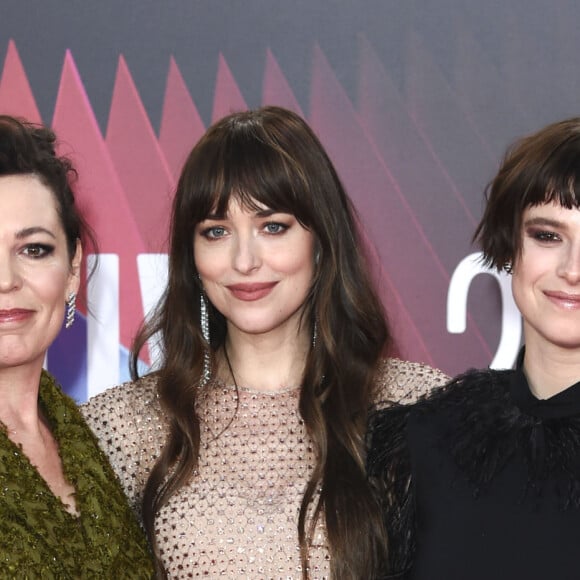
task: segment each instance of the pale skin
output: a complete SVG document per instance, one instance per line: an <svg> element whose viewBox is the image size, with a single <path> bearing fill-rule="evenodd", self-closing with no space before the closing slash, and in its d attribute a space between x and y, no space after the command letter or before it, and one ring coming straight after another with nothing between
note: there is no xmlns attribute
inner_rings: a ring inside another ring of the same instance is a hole
<svg viewBox="0 0 580 580"><path fill-rule="evenodd" d="M512 288L515 301L522 314L526 349L524 370L534 395L540 399L552 397L578 381L580 377L580 209L566 209L555 202L527 208L522 215L522 250L514 265Z"/></svg>
<svg viewBox="0 0 580 580"><path fill-rule="evenodd" d="M73 486L65 478L57 444L39 407L38 400L39 380L46 351L60 330L63 319L65 302L70 293L78 291L80 280L81 247L78 241L74 257L68 255L65 233L59 219L53 194L38 178L32 175L0 176L0 422L4 425L9 438L21 448L55 496L60 498L66 510L73 515L78 515Z"/></svg>
<svg viewBox="0 0 580 580"><path fill-rule="evenodd" d="M194 256L199 275L208 298L227 320L226 348L234 373L231 377L223 352L218 353L218 377L229 383L235 378L238 385L262 391L272 391L299 386L311 340L310 324L300 324L301 316L313 277L314 236L290 214L273 212L265 207L259 211L242 207L235 201L231 201L226 216L211 216L196 226L194 237Z"/></svg>

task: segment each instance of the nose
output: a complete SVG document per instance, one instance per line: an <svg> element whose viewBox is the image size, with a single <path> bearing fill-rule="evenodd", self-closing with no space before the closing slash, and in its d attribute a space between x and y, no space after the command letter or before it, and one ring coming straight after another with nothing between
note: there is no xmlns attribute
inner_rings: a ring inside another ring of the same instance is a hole
<svg viewBox="0 0 580 580"><path fill-rule="evenodd" d="M250 234L237 235L233 250L233 268L243 274L248 274L260 267L261 261L259 246L259 242Z"/></svg>
<svg viewBox="0 0 580 580"><path fill-rule="evenodd" d="M580 242L570 246L567 252L563 255L557 271L558 275L565 279L568 283L576 285L580 283Z"/></svg>
<svg viewBox="0 0 580 580"><path fill-rule="evenodd" d="M14 260L10 256L2 255L0 258L0 292L9 292L21 286L21 278Z"/></svg>

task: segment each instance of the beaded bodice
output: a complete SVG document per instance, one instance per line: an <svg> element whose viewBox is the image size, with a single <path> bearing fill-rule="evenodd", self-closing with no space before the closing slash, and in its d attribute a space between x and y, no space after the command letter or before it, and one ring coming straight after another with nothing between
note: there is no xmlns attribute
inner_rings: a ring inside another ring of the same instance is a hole
<svg viewBox="0 0 580 580"><path fill-rule="evenodd" d="M164 564L171 578L302 578L297 533L297 518L305 486L315 461L315 455L298 410L299 389L266 393L214 382L207 387L197 404L201 425L199 466L188 484L172 497L156 518L156 532ZM83 410L119 476L132 503L138 509L146 479L166 436L166 427L157 397L155 378L144 378L137 382L112 389L94 398ZM381 398L409 400L445 380L444 375L421 365L392 360L385 364L378 375ZM324 526L319 522L309 556L310 578L315 579L327 578L329 569Z"/></svg>

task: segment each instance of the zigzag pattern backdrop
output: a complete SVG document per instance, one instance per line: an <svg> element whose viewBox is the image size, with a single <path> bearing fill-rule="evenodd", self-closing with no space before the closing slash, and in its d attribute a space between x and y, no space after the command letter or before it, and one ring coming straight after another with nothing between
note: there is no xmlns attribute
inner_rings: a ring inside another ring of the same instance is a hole
<svg viewBox="0 0 580 580"><path fill-rule="evenodd" d="M491 277L479 277L470 290L467 331L457 336L446 331L446 298L450 279L458 263L473 250L470 240L481 211L483 191L508 140L538 127L545 119L550 82L542 84L532 100L524 89L534 81L534 70L521 70L521 63L535 58L544 72L549 63L553 81L572 75L577 68L570 64L577 42L562 43L559 54L525 53L527 34L517 31L518 9L497 6L503 33L511 21L515 28L503 36L493 31L494 17L480 24L490 33L479 31L476 12L452 0L436 6L451 17L436 20L445 23L445 33L428 38L430 23L426 16L435 5L427 1L417 4L412 27L404 19L396 54L397 66L388 66L387 59L364 34L358 34L354 87L349 92L319 43L312 43L305 111L273 49L264 49L261 74L261 104L278 104L293 109L307 119L323 141L359 211L362 230L372 252L374 272L391 319L400 356L433 364L450 373L490 363L500 335L499 289ZM126 378L127 349L144 314L143 275L137 256L165 252L169 209L177 175L188 151L207 127L187 85L176 56L168 59L159 130L154 129L125 57L120 53L105 128L100 127L72 51L64 53L53 117L42 118L15 40L0 38L7 50L0 78L0 111L51 124L61 140L61 152L73 158L79 171L78 198L97 234L104 272L99 289L119 296L108 319L97 321L116 335L119 364L100 385L90 379L86 312L72 333L63 333L48 355L48 365L79 401L117 379ZM230 63L222 52L217 60L212 95L211 122L232 111L249 107ZM569 39L575 9L571 6L550 23ZM573 108L576 98L565 94L560 99L560 109ZM434 54L433 39L442 36L450 43ZM107 277L117 264L108 260L109 255L118 256L118 279ZM494 43L501 43L502 62L497 61ZM388 29L392 34L398 25L391 21Z"/></svg>
<svg viewBox="0 0 580 580"><path fill-rule="evenodd" d="M377 279L392 320L401 355L435 364L450 371L455 371L454 337L445 332L445 298L451 272L468 249L468 241L476 222L475 211L461 193L461 176L450 176L423 124L422 102L404 104L368 43L361 42L360 86L364 97L357 111L342 89L320 48L313 53L310 122L328 149L360 213L364 231L376 253ZM120 347L127 349L144 314L137 267L138 254L165 252L170 201L178 173L188 151L206 130L174 59L169 64L160 135L155 134L141 101L124 58L120 55L106 134L102 136L71 52L66 52L53 119L45 121L54 128L61 141L61 152L73 159L79 171L79 202L96 232L101 254L118 254L120 269ZM42 122L14 41L10 41L0 81L0 110ZM212 119L247 107L225 59L219 58ZM287 106L304 116L273 54L268 53L263 78L263 102ZM461 346L465 360L491 359L491 348L474 321L470 332L462 337ZM445 122L466 125L465 145L475 150L470 158L489 156L484 142L473 138L469 116L457 106L456 117ZM437 72L426 54L413 55L424 71L416 80ZM441 223L454 223L453 236L441 236ZM403 132L411 138L403 145L389 137ZM441 79L442 98L451 98L449 91ZM426 188L437 202L433 203L423 197ZM429 134L441 138L436 126L430 128ZM53 353L48 362L63 359ZM82 385L74 393L83 399Z"/></svg>

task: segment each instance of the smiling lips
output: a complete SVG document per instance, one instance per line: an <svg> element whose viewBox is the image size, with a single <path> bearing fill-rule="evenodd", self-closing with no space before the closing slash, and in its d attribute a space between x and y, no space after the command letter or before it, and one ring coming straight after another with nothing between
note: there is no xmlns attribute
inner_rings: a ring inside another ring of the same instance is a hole
<svg viewBox="0 0 580 580"><path fill-rule="evenodd" d="M567 310L580 310L580 294L570 294L562 292L554 291L545 291L544 294L550 301L559 306Z"/></svg>
<svg viewBox="0 0 580 580"><path fill-rule="evenodd" d="M20 322L26 320L33 314L34 310L15 308L11 309L0 310L0 324L5 323L11 323Z"/></svg>
<svg viewBox="0 0 580 580"><path fill-rule="evenodd" d="M278 282L268 282L266 283L244 283L228 285L227 287L235 298L244 301L256 301L266 296L270 293L277 283Z"/></svg>

